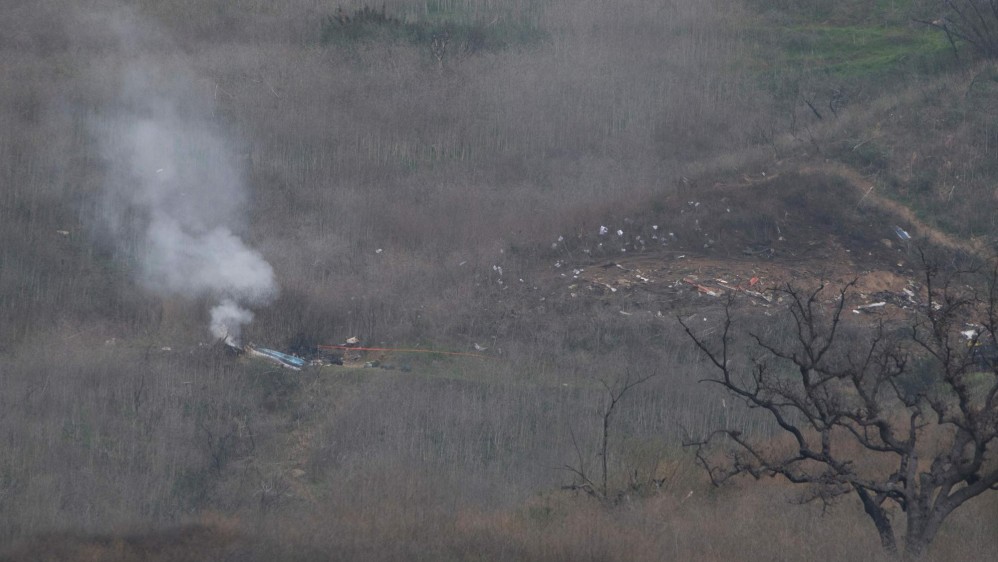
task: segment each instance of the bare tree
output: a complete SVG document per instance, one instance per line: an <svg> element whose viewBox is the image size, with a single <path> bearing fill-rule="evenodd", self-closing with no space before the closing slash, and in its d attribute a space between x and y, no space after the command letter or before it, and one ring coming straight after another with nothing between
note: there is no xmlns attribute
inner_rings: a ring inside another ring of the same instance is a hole
<svg viewBox="0 0 998 562"><path fill-rule="evenodd" d="M566 464L563 468L575 476L575 481L561 488L572 490L581 490L602 502L610 502L623 496L624 491L618 491L615 495L611 493L608 482L608 459L611 424L614 412L627 392L657 376L657 372L633 379L629 371L622 380L612 385L604 380L599 381L606 392L606 400L601 412L602 422L598 456L600 460L598 475L593 475L587 466L583 452L573 430L571 435L578 462L575 466ZM631 483L633 489L639 486L636 476ZM654 483L660 484L652 474L650 480Z"/></svg>
<svg viewBox="0 0 998 562"><path fill-rule="evenodd" d="M751 360L734 351L731 300L727 305L722 334L711 341L684 323L685 330L713 366L717 375L707 379L771 418L790 446L779 440L768 443L727 427L688 442L715 485L739 474L778 477L806 487L804 499L826 502L851 494L858 498L878 533L885 551L899 555L897 532L904 538L902 555L907 559L919 558L933 540L947 516L969 500L998 487L998 368L994 355L998 325L998 269L993 269L982 290L973 289L968 272L943 274L935 267L925 266L923 304L899 325L885 320L857 334L843 316L850 283L828 304L824 285L809 293L789 286L781 290L786 302L789 333L783 341L750 333L749 348L763 355ZM973 322L977 328L960 333L966 322ZM902 526L897 509L904 513Z"/></svg>
<svg viewBox="0 0 998 562"><path fill-rule="evenodd" d="M959 40L965 42L981 55L990 58L998 57L998 0L937 0L943 12L941 16L933 19L916 19L916 21L936 28L944 32L956 52L956 45Z"/></svg>

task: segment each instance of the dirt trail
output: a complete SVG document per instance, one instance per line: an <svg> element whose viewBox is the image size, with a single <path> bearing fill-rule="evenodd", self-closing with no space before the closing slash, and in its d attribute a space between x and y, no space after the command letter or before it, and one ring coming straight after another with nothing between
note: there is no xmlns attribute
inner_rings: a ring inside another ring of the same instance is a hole
<svg viewBox="0 0 998 562"><path fill-rule="evenodd" d="M915 238L923 237L934 245L952 250L962 251L971 254L979 254L985 249L979 240L962 240L929 225L917 217L911 209L896 201L876 193L876 183L856 170L841 162L811 162L791 168L760 176L743 175L741 183L729 183L717 184L726 187L748 187L772 181L787 173L796 173L802 175L822 175L836 176L847 181L856 191L859 197L857 207L864 205L874 207L896 216L899 222L906 223Z"/></svg>
<svg viewBox="0 0 998 562"><path fill-rule="evenodd" d="M932 244L952 250L962 251L971 254L979 254L983 249L978 241L967 241L958 239L927 224L918 218L911 209L893 200L875 193L876 184L872 181L854 169L837 162L806 166L799 169L801 174L821 173L835 175L847 180L851 184L862 194L859 204L870 204L896 215L911 226L916 237L923 237L929 240Z"/></svg>

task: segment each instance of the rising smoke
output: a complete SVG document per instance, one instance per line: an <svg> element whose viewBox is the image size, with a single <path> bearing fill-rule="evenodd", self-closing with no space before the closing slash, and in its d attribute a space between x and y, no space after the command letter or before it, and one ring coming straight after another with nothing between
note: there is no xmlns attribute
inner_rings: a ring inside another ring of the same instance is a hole
<svg viewBox="0 0 998 562"><path fill-rule="evenodd" d="M127 57L116 78L120 81L120 96L110 115L93 123L107 166L102 217L116 241L135 262L135 273L144 287L163 295L212 298L216 303L210 311L212 335L238 346L242 328L254 318L248 307L268 304L278 293L272 268L259 252L249 246L237 235L245 221L246 190L238 157L213 117L215 109L211 91L189 66L179 50L163 52L167 42L131 15L118 13L111 28Z"/></svg>

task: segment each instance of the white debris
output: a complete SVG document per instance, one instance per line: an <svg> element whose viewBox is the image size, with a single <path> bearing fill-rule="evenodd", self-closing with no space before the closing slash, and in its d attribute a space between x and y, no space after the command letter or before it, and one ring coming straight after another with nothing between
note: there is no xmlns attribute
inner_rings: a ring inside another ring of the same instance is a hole
<svg viewBox="0 0 998 562"><path fill-rule="evenodd" d="M872 303L856 307L855 311L863 312L864 311L868 311L884 307L888 303L881 301L883 302Z"/></svg>
<svg viewBox="0 0 998 562"><path fill-rule="evenodd" d="M599 235L601 235L601 236L605 235L609 232L606 226L600 226L599 231Z"/></svg>
<svg viewBox="0 0 998 562"><path fill-rule="evenodd" d="M622 230L618 229L616 232L617 236L623 236L624 232Z"/></svg>
<svg viewBox="0 0 998 562"><path fill-rule="evenodd" d="M383 249L379 248L375 250L376 255L377 254L381 254L383 251Z"/></svg>

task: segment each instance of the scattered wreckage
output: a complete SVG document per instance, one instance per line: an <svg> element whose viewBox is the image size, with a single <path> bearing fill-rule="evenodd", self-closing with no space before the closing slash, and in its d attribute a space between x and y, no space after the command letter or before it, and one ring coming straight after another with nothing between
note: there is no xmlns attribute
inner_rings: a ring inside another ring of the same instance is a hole
<svg viewBox="0 0 998 562"><path fill-rule="evenodd" d="M983 326L969 323L965 326L967 329L960 332L962 336L966 339L967 345L970 349L970 358L979 369L993 371L998 368L998 342L995 341L994 334L986 330Z"/></svg>
<svg viewBox="0 0 998 562"><path fill-rule="evenodd" d="M457 356L484 359L494 359L494 355L481 353L490 349L477 343L472 344L475 352L450 351L435 349L372 347L362 347L359 339L351 336L341 345L315 345L316 354L314 358L309 359L252 344L240 346L227 341L222 342L229 353L235 356L244 356L265 361L289 370L300 371L307 367L321 367L333 365L393 370L397 368L405 373L411 371L411 367L406 363L396 364L383 361L383 354L407 354L416 353L443 356ZM381 354L379 359L369 357L369 353Z"/></svg>
<svg viewBox="0 0 998 562"><path fill-rule="evenodd" d="M304 359L267 348L257 347L251 344L247 344L242 350L250 357L256 357L295 371L299 371L308 364Z"/></svg>
<svg viewBox="0 0 998 562"><path fill-rule="evenodd" d="M308 366L322 366L334 364L343 365L342 357L334 355L324 358L315 358L310 360L291 354L268 348L263 347L250 343L243 346L238 345L228 340L221 341L231 354L238 356L245 355L249 357L262 360L290 370L299 371ZM319 346L326 348L349 349L356 348L361 342L355 336L347 339L342 346Z"/></svg>

